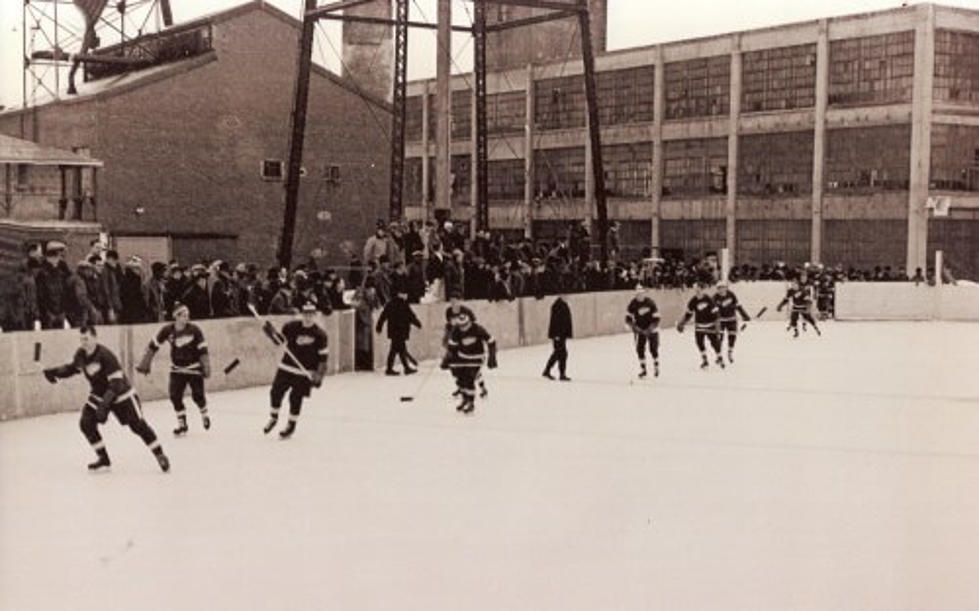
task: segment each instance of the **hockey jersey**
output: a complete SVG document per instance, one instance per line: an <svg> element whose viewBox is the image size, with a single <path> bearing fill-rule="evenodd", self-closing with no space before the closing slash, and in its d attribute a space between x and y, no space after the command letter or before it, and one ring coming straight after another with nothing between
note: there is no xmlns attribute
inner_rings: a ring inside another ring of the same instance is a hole
<svg viewBox="0 0 979 611"><path fill-rule="evenodd" d="M781 304L791 303L792 311L799 312L808 312L811 305L811 293L809 287L790 288Z"/></svg>
<svg viewBox="0 0 979 611"><path fill-rule="evenodd" d="M447 342L453 357L449 366L466 366L479 365L488 355L487 351L491 345L495 343L494 339L480 324L472 323L465 328L461 327L454 327Z"/></svg>
<svg viewBox="0 0 979 611"><path fill-rule="evenodd" d="M660 319L657 306L653 300L647 296L633 298L627 308L628 315L626 320L631 320L631 323L637 331L658 332L658 326Z"/></svg>
<svg viewBox="0 0 979 611"><path fill-rule="evenodd" d="M696 330L706 330L715 328L718 317L718 307L711 296L705 294L698 297L694 297L689 300L687 307L687 312L688 316L693 316Z"/></svg>
<svg viewBox="0 0 979 611"><path fill-rule="evenodd" d="M156 352L164 343L169 343L171 348L171 371L201 371L201 356L208 353L207 344L200 328L192 323L187 323L182 329L178 330L175 323L170 323L162 327L150 343L150 349Z"/></svg>
<svg viewBox="0 0 979 611"><path fill-rule="evenodd" d="M134 396L135 392L123 372L117 357L107 348L98 343L92 354L87 354L83 347L77 350L70 364L54 369L55 376L65 378L80 373L85 376L90 385L90 398L89 403L96 408L111 387L115 396L114 403L118 403Z"/></svg>
<svg viewBox="0 0 979 611"><path fill-rule="evenodd" d="M718 316L721 321L732 321L736 320L737 313L740 311L743 317L748 318L740 304L735 294L731 291L727 291L726 294L717 293L714 297L714 301L718 309Z"/></svg>
<svg viewBox="0 0 979 611"><path fill-rule="evenodd" d="M299 319L285 323L281 333L285 340L288 351L284 353L278 369L299 375L306 375L303 370L311 373L317 370L320 363L326 360L328 356L328 338L325 332L316 323L307 327ZM298 359L299 368L289 352Z"/></svg>

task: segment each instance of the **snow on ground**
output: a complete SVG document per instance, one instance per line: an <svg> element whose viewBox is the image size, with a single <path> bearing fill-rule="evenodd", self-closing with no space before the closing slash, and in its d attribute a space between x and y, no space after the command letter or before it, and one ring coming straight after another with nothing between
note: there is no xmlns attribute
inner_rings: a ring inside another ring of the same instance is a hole
<svg viewBox="0 0 979 611"><path fill-rule="evenodd" d="M77 428L77 413L0 423L0 609L146 610L271 609L403 610L464 609L918 610L979 609L979 383L975 361L979 325L947 323L827 323L822 339L811 332L793 341L780 323L752 323L740 339L733 366L700 372L692 334L666 331L662 339L661 378L639 382L629 335L571 341L571 383L549 382L539 377L548 346L502 351L499 369L487 375L491 395L470 418L455 413L448 373L436 371L413 403L398 402L425 380L358 373L329 378L304 409L296 436L287 442L260 433L267 418L267 387L210 395L215 427L205 433L192 412L190 436L174 440L172 408L162 401L145 407L174 465L163 475L139 440L112 420L103 430L113 462L112 472L92 475L84 470L92 454Z"/></svg>

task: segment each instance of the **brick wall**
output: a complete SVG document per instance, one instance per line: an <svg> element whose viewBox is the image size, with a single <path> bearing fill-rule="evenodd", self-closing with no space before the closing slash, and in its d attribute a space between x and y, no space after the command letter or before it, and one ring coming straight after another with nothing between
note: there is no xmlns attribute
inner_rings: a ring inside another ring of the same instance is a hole
<svg viewBox="0 0 979 611"><path fill-rule="evenodd" d="M127 91L43 107L38 112L39 142L63 148L89 146L92 155L106 163L99 175L99 220L114 234L236 235L235 250L224 258L268 264L274 262L282 221L285 183L263 181L260 172L262 159L287 160L299 30L274 10L257 6L214 24L215 61L198 57L185 71ZM303 162L308 173L301 185L293 261L304 261L311 249L321 248L330 264L343 260L338 244L349 239L359 248L378 216L386 216L389 156L389 143L382 127L389 127L390 115L384 108L374 105L322 74L313 73ZM19 115L0 116L0 132L19 135ZM322 179L324 163L340 166L340 183L325 183ZM141 216L133 213L137 205L146 210Z"/></svg>

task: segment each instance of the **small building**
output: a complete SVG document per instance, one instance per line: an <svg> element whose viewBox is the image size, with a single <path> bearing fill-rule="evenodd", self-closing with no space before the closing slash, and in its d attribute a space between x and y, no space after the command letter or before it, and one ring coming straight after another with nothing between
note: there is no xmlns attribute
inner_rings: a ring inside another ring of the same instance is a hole
<svg viewBox="0 0 979 611"><path fill-rule="evenodd" d="M161 62L138 68L97 65L88 68L76 94L30 108L0 111L0 133L31 138L41 145L88 151L106 164L98 176L97 216L92 216L104 227L120 255L139 254L149 261L175 258L184 263L216 258L267 265L275 262L283 221L286 172L301 23L265 2L257 0L126 42L125 48L107 47L94 52L139 54L142 48L153 46ZM358 251L377 218L387 217L390 155L390 105L361 90L355 83L314 65L310 86L308 118L292 261L298 262L319 254L323 263L347 261L340 245L349 240Z"/></svg>

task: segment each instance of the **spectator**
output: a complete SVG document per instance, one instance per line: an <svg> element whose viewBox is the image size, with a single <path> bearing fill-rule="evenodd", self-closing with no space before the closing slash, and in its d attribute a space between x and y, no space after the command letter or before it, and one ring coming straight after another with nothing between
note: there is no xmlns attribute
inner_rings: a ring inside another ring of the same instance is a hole
<svg viewBox="0 0 979 611"><path fill-rule="evenodd" d="M42 329L64 328L66 320L66 299L67 289L66 266L62 265L66 246L63 242L51 241L45 247L45 260L36 277L37 302Z"/></svg>
<svg viewBox="0 0 979 611"><path fill-rule="evenodd" d="M207 290L207 283L208 279L206 267L198 263L191 268L191 282L177 301L187 306L189 310L191 320L202 320L211 318L210 301Z"/></svg>
<svg viewBox="0 0 979 611"><path fill-rule="evenodd" d="M368 263L375 261L388 254L388 238L384 223L381 219L376 222L376 229L375 234L371 236L366 240L363 252L363 261Z"/></svg>
<svg viewBox="0 0 979 611"><path fill-rule="evenodd" d="M103 282L107 305L105 319L110 325L118 322L122 307L120 292L122 280L122 270L119 264L119 254L114 250L109 250L105 252L104 263L104 267L101 271L101 278Z"/></svg>
<svg viewBox="0 0 979 611"><path fill-rule="evenodd" d="M142 269L142 259L134 254L127 262L120 287L121 311L120 322L124 324L136 324L150 321L149 310L147 306Z"/></svg>
<svg viewBox="0 0 979 611"><path fill-rule="evenodd" d="M165 279L167 267L165 263L157 261L151 264L151 275L146 284L145 290L147 302L148 316L149 320L153 322L159 322L165 320L167 311L164 301L166 277Z"/></svg>
<svg viewBox="0 0 979 611"><path fill-rule="evenodd" d="M102 317L100 309L96 306L88 292L89 286L98 287L94 265L86 259L82 259L77 266L76 274L70 275L68 279L69 292L71 296L72 310L69 314L69 319L73 327L79 327L87 325L97 325L102 324Z"/></svg>
<svg viewBox="0 0 979 611"><path fill-rule="evenodd" d="M421 299L425 294L425 280L423 266L423 254L421 250L416 250L412 252L412 262L407 266L406 287L407 299L409 303L414 304L420 303Z"/></svg>

